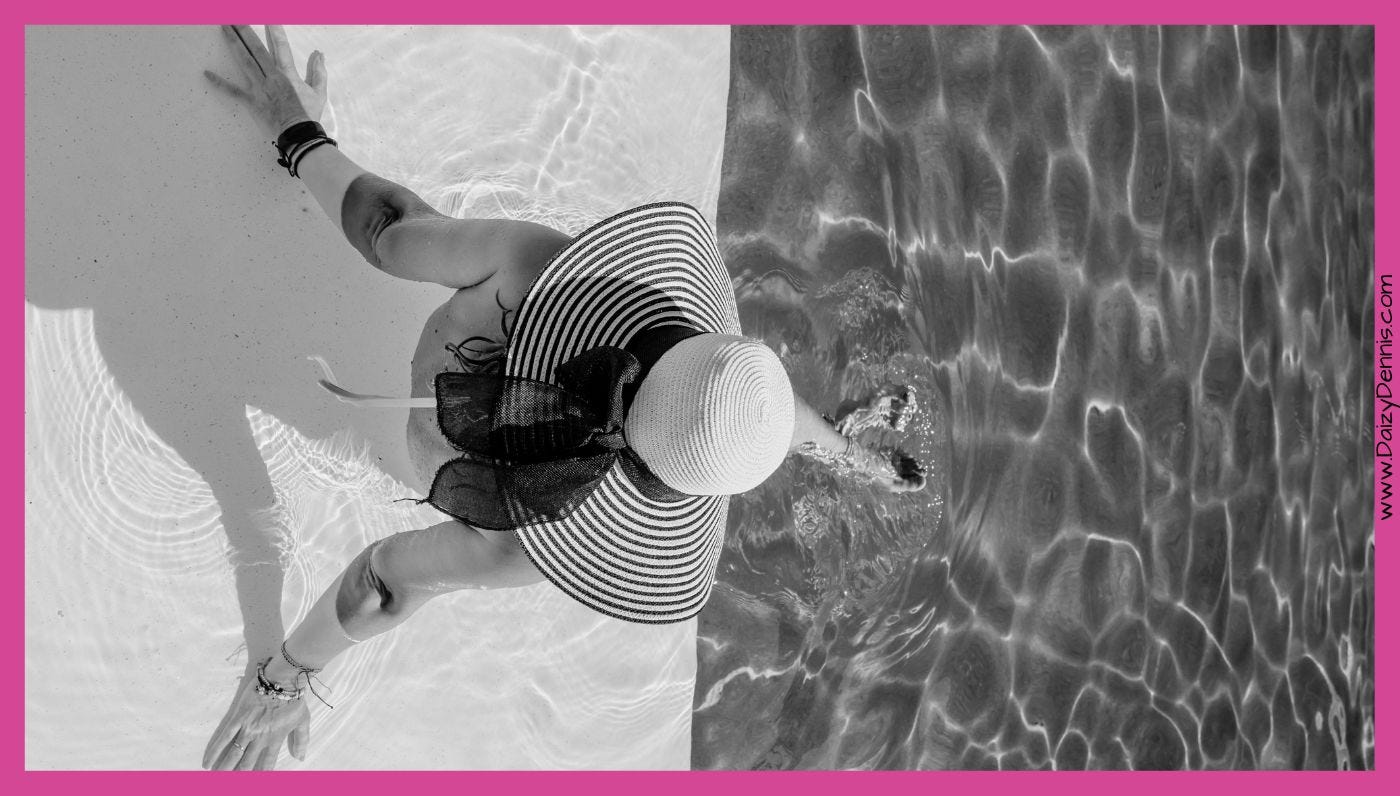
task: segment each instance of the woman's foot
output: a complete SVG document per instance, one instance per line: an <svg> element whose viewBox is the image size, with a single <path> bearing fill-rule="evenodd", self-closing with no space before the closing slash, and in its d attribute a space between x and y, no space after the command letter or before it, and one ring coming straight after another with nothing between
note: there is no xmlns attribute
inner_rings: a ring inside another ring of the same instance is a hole
<svg viewBox="0 0 1400 796"><path fill-rule="evenodd" d="M925 474L921 465L912 457L897 448L892 454L891 461L896 474L894 479L886 486L890 491L898 493L920 491L926 484Z"/></svg>
<svg viewBox="0 0 1400 796"><path fill-rule="evenodd" d="M887 386L874 394L864 402L843 407L835 422L836 430L844 436L854 436L866 430L877 428L902 432L910 419L917 411L918 407L914 388L909 386Z"/></svg>
<svg viewBox="0 0 1400 796"><path fill-rule="evenodd" d="M863 402L854 402L842 407L834 424L837 431L844 436L853 437L867 430L875 429L902 432L918 409L914 387L890 385L880 389ZM853 457L852 468L876 484L893 493L915 492L925 487L924 470L915 459L898 449L888 452L862 446Z"/></svg>
<svg viewBox="0 0 1400 796"><path fill-rule="evenodd" d="M899 449L888 452L863 447L857 457L856 469L877 485L892 493L903 493L920 491L925 486L926 481L923 468L915 459Z"/></svg>
<svg viewBox="0 0 1400 796"><path fill-rule="evenodd" d="M827 463L838 471L862 478L892 493L902 493L920 491L925 485L924 470L915 459L898 449L886 451L857 444L850 446L846 452L836 454L816 448L808 453Z"/></svg>

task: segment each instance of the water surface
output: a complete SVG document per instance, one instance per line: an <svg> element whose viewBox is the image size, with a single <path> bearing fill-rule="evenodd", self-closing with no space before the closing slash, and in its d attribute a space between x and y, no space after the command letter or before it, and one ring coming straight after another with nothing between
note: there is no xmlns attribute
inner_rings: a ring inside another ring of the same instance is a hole
<svg viewBox="0 0 1400 796"><path fill-rule="evenodd" d="M829 409L887 383L915 385L928 410L899 442L931 463L932 488L917 496L876 496L797 460L733 507L718 596L701 616L693 762L699 768L1325 768L1374 766L1374 600L1371 429L1374 41L1371 28L735 28L718 222L746 328L782 350L797 385Z"/></svg>
<svg viewBox="0 0 1400 796"><path fill-rule="evenodd" d="M448 295L443 288L390 279L362 261L299 183L275 165L275 152L245 111L207 87L203 69L235 74L228 45L213 27L39 27L26 29L26 766L35 769L194 769L249 660L268 654L348 562L372 539L441 522L442 515L395 499L420 496L404 451L405 412L368 412L334 402L317 385L312 353L328 358L346 383L377 394L407 393L410 358L425 319ZM297 58L322 49L331 75L327 125L349 157L454 215L532 220L575 232L631 203L679 198L714 216L723 134L728 32L712 28L331 28L289 28ZM330 710L313 701L310 753L304 764L284 757L280 767L318 769L685 768L689 761L695 623L660 629L608 620L544 584L526 589L459 593L434 601L397 630L355 647L323 672ZM156 682L158 699L131 684Z"/></svg>

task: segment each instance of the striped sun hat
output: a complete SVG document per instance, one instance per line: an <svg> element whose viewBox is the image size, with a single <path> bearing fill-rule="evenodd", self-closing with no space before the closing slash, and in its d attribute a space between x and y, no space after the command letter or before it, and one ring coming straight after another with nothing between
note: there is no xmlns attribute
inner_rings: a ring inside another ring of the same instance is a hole
<svg viewBox="0 0 1400 796"><path fill-rule="evenodd" d="M793 420L792 390L777 356L760 342L742 338L732 284L716 246L715 235L700 212L684 203L664 202L631 209L591 226L553 257L526 292L506 348L505 376L553 383L557 366L597 346L625 347L640 334L670 326L688 327L698 333L675 344L657 361L636 392L626 422L627 440L651 471L675 491L663 497L635 482L623 466L612 466L595 488L567 517L521 528L517 536L534 565L563 592L603 614L635 623L671 623L695 617L710 596L721 551L730 495L754 487L778 467L790 442Z"/></svg>
<svg viewBox="0 0 1400 796"><path fill-rule="evenodd" d="M788 376L776 355L761 342L741 336L733 289L709 226L697 209L683 203L657 203L634 208L590 227L551 259L523 297L506 349L503 374L445 372L437 374L435 398L396 398L352 393L338 386L324 360L322 385L343 400L365 406L436 407L440 430L465 455L441 466L425 503L485 531L513 529L535 567L566 594L608 616L639 623L672 623L696 616L709 597L722 547L729 497L757 486L779 466L791 444L795 404ZM606 419L583 391L597 396L598 375L605 373Z"/></svg>

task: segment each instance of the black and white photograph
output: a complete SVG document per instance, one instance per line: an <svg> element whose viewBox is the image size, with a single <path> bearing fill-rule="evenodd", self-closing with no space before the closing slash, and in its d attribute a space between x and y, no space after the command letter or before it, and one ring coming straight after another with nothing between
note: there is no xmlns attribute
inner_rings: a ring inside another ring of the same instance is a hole
<svg viewBox="0 0 1400 796"><path fill-rule="evenodd" d="M984 770L1375 769L1376 306L1390 297L1375 258L1375 28L1367 26L490 25L29 25L24 29L25 763L26 770Z"/></svg>

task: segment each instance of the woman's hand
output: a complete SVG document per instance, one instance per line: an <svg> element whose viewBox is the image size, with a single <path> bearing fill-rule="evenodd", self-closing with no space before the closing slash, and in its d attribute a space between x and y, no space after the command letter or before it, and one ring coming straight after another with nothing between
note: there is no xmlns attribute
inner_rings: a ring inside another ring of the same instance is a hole
<svg viewBox="0 0 1400 796"><path fill-rule="evenodd" d="M265 26L271 53L250 26L220 26L243 72L234 82L206 69L204 74L215 86L248 104L263 128L274 138L291 125L303 121L318 121L326 104L328 77L323 54L317 50L308 59L305 81L297 74L290 46L282 26Z"/></svg>
<svg viewBox="0 0 1400 796"><path fill-rule="evenodd" d="M287 743L290 753L299 760L304 760L309 739L310 722L309 711L303 699L284 701L257 693L257 674L251 673L243 678L236 692L231 705L207 745L202 764L203 768L213 770L270 770L274 768L283 743Z"/></svg>

